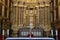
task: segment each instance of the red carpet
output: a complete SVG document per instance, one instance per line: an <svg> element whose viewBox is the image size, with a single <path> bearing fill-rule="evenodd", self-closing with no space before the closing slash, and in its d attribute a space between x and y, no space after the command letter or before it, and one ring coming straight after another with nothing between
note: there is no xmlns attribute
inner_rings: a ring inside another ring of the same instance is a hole
<svg viewBox="0 0 60 40"><path fill-rule="evenodd" d="M2 35L0 33L0 40L2 40Z"/></svg>

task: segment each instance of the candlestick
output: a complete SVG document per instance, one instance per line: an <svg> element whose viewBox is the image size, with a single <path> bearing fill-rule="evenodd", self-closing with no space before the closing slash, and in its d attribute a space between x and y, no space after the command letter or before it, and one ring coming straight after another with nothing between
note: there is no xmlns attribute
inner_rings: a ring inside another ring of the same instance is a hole
<svg viewBox="0 0 60 40"><path fill-rule="evenodd" d="M51 35L53 35L53 30L51 30Z"/></svg>
<svg viewBox="0 0 60 40"><path fill-rule="evenodd" d="M56 35L58 35L58 30L56 30Z"/></svg>
<svg viewBox="0 0 60 40"><path fill-rule="evenodd" d="M7 29L7 35L9 35L9 29Z"/></svg>
<svg viewBox="0 0 60 40"><path fill-rule="evenodd" d="M53 30L51 30L51 35L53 38Z"/></svg>
<svg viewBox="0 0 60 40"><path fill-rule="evenodd" d="M2 36L3 36L2 40L4 40L4 30L2 30Z"/></svg>
<svg viewBox="0 0 60 40"><path fill-rule="evenodd" d="M2 30L2 34L4 37L4 30Z"/></svg>
<svg viewBox="0 0 60 40"><path fill-rule="evenodd" d="M9 29L7 29L7 37L9 37Z"/></svg>
<svg viewBox="0 0 60 40"><path fill-rule="evenodd" d="M58 40L58 30L56 30L56 40Z"/></svg>

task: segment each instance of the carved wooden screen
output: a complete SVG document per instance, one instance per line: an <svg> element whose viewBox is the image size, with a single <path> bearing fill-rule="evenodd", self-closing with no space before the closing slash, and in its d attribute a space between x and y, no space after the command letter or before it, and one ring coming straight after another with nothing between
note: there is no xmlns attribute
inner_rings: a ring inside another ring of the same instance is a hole
<svg viewBox="0 0 60 40"><path fill-rule="evenodd" d="M33 37L42 37L43 35L43 29L42 28L38 29L40 28L34 28L36 29L31 29L31 33L35 36ZM30 29L28 28L21 28L20 30L19 28L18 35L20 37L27 37L30 32Z"/></svg>

